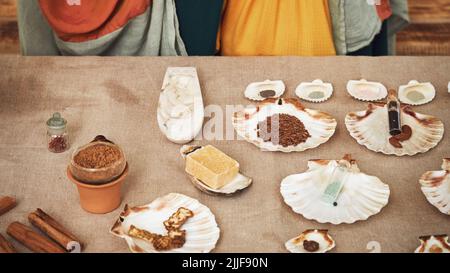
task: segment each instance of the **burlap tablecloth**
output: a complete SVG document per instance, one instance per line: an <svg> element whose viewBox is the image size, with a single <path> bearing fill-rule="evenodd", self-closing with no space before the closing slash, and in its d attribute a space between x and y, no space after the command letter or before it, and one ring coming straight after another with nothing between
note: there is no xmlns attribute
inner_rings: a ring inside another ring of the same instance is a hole
<svg viewBox="0 0 450 273"><path fill-rule="evenodd" d="M438 147L425 154L400 158L371 152L351 138L344 125L344 118L347 112L366 109L366 104L352 99L345 90L347 80L364 78L382 82L392 89L413 79L432 82L437 90L437 97L432 103L415 108L420 112L435 115L443 120L446 128L450 131L450 96L447 92L447 84L450 79L450 57L414 58L350 58L346 57L312 58L279 57L257 58L199 58L107 58L85 57L78 58L20 57L0 57L0 195L11 195L17 197L19 204L15 209L0 217L0 232L5 233L8 224L15 220L27 223L27 214L39 207L49 213L86 242L86 252L128 252L125 241L111 235L109 231L124 204L140 205L171 192L182 193L197 199L212 210L222 231L215 252L285 252L284 242L306 229L313 228L329 229L337 244L333 252L367 252L367 244L372 241L379 242L382 252L412 252L419 244L418 237L422 235L450 233L450 218L428 203L420 189L418 179L424 171L440 169L442 157L450 157L450 139L447 132ZM327 111L338 119L337 132L328 143L310 151L289 154L262 152L256 147L244 141L197 141L202 144L211 143L239 161L242 172L254 178L253 186L234 197L213 197L200 192L192 186L184 172L184 161L179 155L179 146L168 141L159 131L156 120L156 108L163 77L168 66L194 66L198 69L205 105L216 104L222 106L250 103L243 96L244 88L251 82L269 79L283 79L287 87L286 97L293 96L298 83L319 78L334 83L335 92L331 100L320 104L304 103L309 107ZM307 160L313 158L338 159L346 153L351 153L358 161L361 171L377 176L391 187L390 202L381 212L366 221L336 226L310 221L295 213L284 203L279 190L281 180L288 175L305 171ZM79 207L77 189L66 177L66 168L73 148L89 142L96 134L104 134L123 147L130 165L130 172L123 190L123 202L120 208L106 215L88 214ZM54 111L60 111L68 121L72 146L71 150L62 154L54 154L47 151L45 122ZM19 250L26 251L15 242Z"/></svg>

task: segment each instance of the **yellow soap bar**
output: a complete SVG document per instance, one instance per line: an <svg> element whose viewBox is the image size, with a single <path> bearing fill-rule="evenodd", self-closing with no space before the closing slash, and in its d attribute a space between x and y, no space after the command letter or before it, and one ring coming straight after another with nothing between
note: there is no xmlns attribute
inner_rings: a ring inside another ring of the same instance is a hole
<svg viewBox="0 0 450 273"><path fill-rule="evenodd" d="M188 155L186 159L186 172L199 180L208 186L214 189L219 189L221 188L233 180L237 175L239 171L239 163L218 149L210 145L208 145L197 150Z"/></svg>

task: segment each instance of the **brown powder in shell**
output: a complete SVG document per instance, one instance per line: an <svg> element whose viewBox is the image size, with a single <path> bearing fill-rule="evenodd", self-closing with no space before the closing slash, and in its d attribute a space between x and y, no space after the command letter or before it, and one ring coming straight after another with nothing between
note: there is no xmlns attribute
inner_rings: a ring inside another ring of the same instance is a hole
<svg viewBox="0 0 450 273"><path fill-rule="evenodd" d="M75 156L74 161L80 166L85 168L98 169L110 166L121 158L120 151L116 148L107 145L101 144L91 146L87 148L82 150Z"/></svg>
<svg viewBox="0 0 450 273"><path fill-rule="evenodd" d="M296 146L300 144L305 142L311 136L305 127L303 123L297 118L293 116L286 114L275 114L265 120L261 122L257 125L257 136L262 139L266 142L271 142L276 145L278 144L284 147L292 146Z"/></svg>

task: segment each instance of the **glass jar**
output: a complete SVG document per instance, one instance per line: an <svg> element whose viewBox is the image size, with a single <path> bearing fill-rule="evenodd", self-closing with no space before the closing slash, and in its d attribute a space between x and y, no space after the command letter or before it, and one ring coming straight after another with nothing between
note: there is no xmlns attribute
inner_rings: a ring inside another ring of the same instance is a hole
<svg viewBox="0 0 450 273"><path fill-rule="evenodd" d="M55 153L61 153L69 149L69 141L67 129L67 121L63 118L62 118L60 113L54 113L52 117L47 121L47 143L49 151Z"/></svg>

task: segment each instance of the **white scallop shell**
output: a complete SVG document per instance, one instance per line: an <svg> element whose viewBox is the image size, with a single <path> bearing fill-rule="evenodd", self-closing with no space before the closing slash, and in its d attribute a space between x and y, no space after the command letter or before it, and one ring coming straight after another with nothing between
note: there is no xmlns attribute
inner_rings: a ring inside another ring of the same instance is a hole
<svg viewBox="0 0 450 273"><path fill-rule="evenodd" d="M329 235L327 230L307 230L298 236L286 242L285 246L289 252L294 253L324 253L329 251L335 247L335 242L331 236ZM318 242L320 248L315 252L309 252L303 247L303 243L305 240Z"/></svg>
<svg viewBox="0 0 450 273"><path fill-rule="evenodd" d="M256 107L247 108L240 112L236 112L233 117L233 125L238 135L251 143L264 150L270 151L293 152L298 152L314 148L328 141L333 136L338 122L329 114L321 111L304 108L298 99L267 99L261 103ZM294 116L304 123L305 128L311 136L305 142L295 146L284 147L281 145L276 145L271 142L266 142L257 136L257 127L258 123L275 114L286 114Z"/></svg>
<svg viewBox="0 0 450 273"><path fill-rule="evenodd" d="M198 189L206 193L213 195L224 195L228 196L238 192L247 188L252 184L252 179L240 173L238 173L236 177L229 183L223 187L219 189L214 189L203 183L203 182L189 174L187 174L194 186ZM184 159L188 154L196 150L202 146L193 146L185 145L179 150Z"/></svg>
<svg viewBox="0 0 450 273"><path fill-rule="evenodd" d="M168 195L158 198L149 204L142 206L130 208L127 205L119 218L111 229L111 233L126 240L131 252L138 253L157 253L161 252L168 253L207 253L214 249L221 233L216 222L215 217L208 207L198 202L197 200L181 194L175 193L170 193ZM188 220L181 228L186 231L186 241L183 247L166 251L158 251L154 249L152 245L145 241L128 236L128 231L131 225L158 234L166 234L167 231L162 223L181 207L187 208L193 212L194 216Z"/></svg>
<svg viewBox="0 0 450 273"><path fill-rule="evenodd" d="M285 203L292 207L293 211L302 215L309 220L315 220L321 223L331 223L336 225L344 223L350 224L360 220L366 220L371 216L380 212L383 207L387 205L390 193L389 186L385 184L378 178L374 176L370 176L360 172L354 160L344 159L340 160L312 160L308 161L308 170L303 173L291 175L283 179L281 183L281 193L284 199ZM347 172L343 187L336 201L337 205L330 204L322 200L322 195L330 182L334 169L339 166L344 166Z"/></svg>
<svg viewBox="0 0 450 273"><path fill-rule="evenodd" d="M160 130L164 133L169 140L175 143L182 144L192 141L202 128L204 117L204 109L201 90L196 68L192 67L169 67L166 72L159 100L157 112L157 119Z"/></svg>
<svg viewBox="0 0 450 273"><path fill-rule="evenodd" d="M415 105L422 105L431 102L435 98L436 92L435 87L430 83L420 83L416 80L412 80L407 85L403 85L399 87L398 97L401 102L406 104ZM414 98L412 97L414 94L420 97Z"/></svg>
<svg viewBox="0 0 450 273"><path fill-rule="evenodd" d="M401 105L401 121L403 125L409 125L413 131L410 139L401 143L404 148L396 148L389 143L390 138L388 113L386 104L378 103L376 104L369 104L368 110L357 112L352 112L347 115L345 121L347 129L355 140L360 144L365 146L370 150L390 155L402 156L407 155L411 156L420 153L424 153L435 147L442 139L444 132L444 126L441 120L435 117L418 113L411 110L409 106Z"/></svg>
<svg viewBox="0 0 450 273"><path fill-rule="evenodd" d="M421 244L415 251L415 253L450 253L450 245L448 241L448 236L446 235L435 235L433 236L423 236L419 238Z"/></svg>
<svg viewBox="0 0 450 273"><path fill-rule="evenodd" d="M439 211L445 214L450 215L450 159L446 158L448 159L443 159L442 170L440 171L431 171L424 173L420 179L421 189L430 204L434 206L439 209Z"/></svg>
<svg viewBox="0 0 450 273"><path fill-rule="evenodd" d="M332 95L333 91L333 87L331 83L325 83L319 79L312 82L304 82L300 84L297 88L295 92L297 96L304 100L317 103L319 102L323 102L329 99Z"/></svg>
<svg viewBox="0 0 450 273"><path fill-rule="evenodd" d="M364 79L359 80L350 80L347 85L347 90L350 95L355 98L362 101L376 101L384 99L388 95L387 89L382 83L376 82L370 82Z"/></svg>
<svg viewBox="0 0 450 273"><path fill-rule="evenodd" d="M265 81L252 83L248 85L245 91L245 95L248 99L256 101L260 101L264 100L268 98L277 98L281 96L285 91L285 84L280 80L275 81L267 80ZM274 95L272 96L264 96L264 98L261 94L262 91L274 91Z"/></svg>

